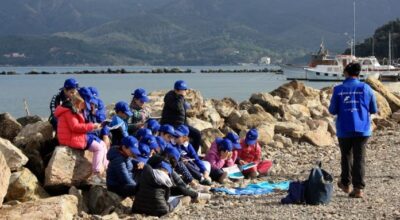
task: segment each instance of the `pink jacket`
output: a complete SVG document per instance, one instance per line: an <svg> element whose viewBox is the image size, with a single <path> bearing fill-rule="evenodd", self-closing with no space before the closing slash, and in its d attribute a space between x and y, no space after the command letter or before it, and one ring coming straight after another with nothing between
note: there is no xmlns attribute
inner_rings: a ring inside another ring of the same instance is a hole
<svg viewBox="0 0 400 220"><path fill-rule="evenodd" d="M216 142L214 141L211 145L211 146L206 155L205 158L208 162L210 162L212 168L215 169L220 169L224 167L228 167L233 166L235 161L236 161L237 156L237 152L235 149L232 153L232 157L230 159L226 160L221 159L220 156Z"/></svg>
<svg viewBox="0 0 400 220"><path fill-rule="evenodd" d="M82 114L74 114L70 109L60 106L58 106L55 111L55 116L57 119L57 135L59 144L68 146L77 149L84 149L87 144L87 133L95 128L93 123L86 123Z"/></svg>

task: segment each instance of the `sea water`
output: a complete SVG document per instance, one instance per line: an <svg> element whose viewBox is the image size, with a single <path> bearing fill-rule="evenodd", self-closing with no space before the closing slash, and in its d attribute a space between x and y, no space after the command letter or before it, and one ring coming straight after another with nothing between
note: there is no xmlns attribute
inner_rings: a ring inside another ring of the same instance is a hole
<svg viewBox="0 0 400 220"><path fill-rule="evenodd" d="M76 78L81 86L94 86L99 90L100 96L106 104L114 103L118 101L123 101L130 102L132 97L131 93L137 88L145 88L148 92L158 90L171 90L175 81L181 79L187 81L188 86L193 89L199 90L205 98L221 99L224 97L230 97L240 102L250 98L251 94L258 92L270 92L283 84L288 82L284 74L266 73L200 73L200 69L226 69L230 70L239 69L263 69L259 66L252 67L232 66L216 67L179 67L182 69L190 69L195 73L183 74L71 74L67 75L63 74L45 75L0 75L0 113L5 112L9 112L15 117L20 117L26 115L24 104L25 99L31 115L39 115L46 118L49 114L49 104L53 95L59 92L59 90L63 85L65 79L72 77ZM19 73L25 73L33 70L37 71L62 72L88 70L105 70L110 67L17 67L0 67L0 72L5 71L15 71ZM318 89L333 84L332 82L304 82L308 85ZM111 69L117 69L124 68L128 70L151 70L159 67L111 67Z"/></svg>

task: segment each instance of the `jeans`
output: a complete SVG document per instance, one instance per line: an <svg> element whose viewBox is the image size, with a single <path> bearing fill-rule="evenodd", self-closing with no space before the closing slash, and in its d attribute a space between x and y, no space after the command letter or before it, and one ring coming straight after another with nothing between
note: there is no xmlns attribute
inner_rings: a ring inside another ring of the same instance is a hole
<svg viewBox="0 0 400 220"><path fill-rule="evenodd" d="M339 144L341 152L341 183L346 186L349 186L351 182L354 188L360 189L364 189L365 185L364 179L365 173L365 164L366 144L368 140L368 137L352 137L348 138L339 138Z"/></svg>

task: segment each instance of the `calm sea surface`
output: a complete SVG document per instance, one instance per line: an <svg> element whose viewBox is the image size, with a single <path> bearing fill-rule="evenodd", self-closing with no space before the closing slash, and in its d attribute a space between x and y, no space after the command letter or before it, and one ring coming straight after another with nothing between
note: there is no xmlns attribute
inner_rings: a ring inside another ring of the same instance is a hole
<svg viewBox="0 0 400 220"><path fill-rule="evenodd" d="M31 114L35 114L45 117L49 116L49 103L52 97L63 85L65 79L71 77L76 78L81 86L93 86L97 87L104 102L108 104L122 100L129 102L131 98L131 92L138 87L144 88L148 91L172 89L173 83L177 80L182 79L187 81L189 87L200 91L205 98L211 98L220 99L224 97L231 97L240 102L249 98L253 92L269 92L287 82L285 76L272 73L200 73L200 69L225 69L229 70L238 69L260 69L265 68L260 66L204 66L200 67L196 67L179 67L182 69L190 68L194 73L186 74L110 74L65 75L61 74L49 75L16 75L6 76L0 75L0 113L5 112L9 112L15 117L20 117L25 115L23 100L26 99ZM105 70L109 67L0 67L0 72L5 71L15 71L19 73L25 73L33 70L37 71L60 72L87 70ZM318 89L327 86L332 85L332 82L304 82L308 85ZM110 69L124 68L128 70L149 70L157 68L148 66L142 67L114 67ZM302 71L290 69L285 71Z"/></svg>

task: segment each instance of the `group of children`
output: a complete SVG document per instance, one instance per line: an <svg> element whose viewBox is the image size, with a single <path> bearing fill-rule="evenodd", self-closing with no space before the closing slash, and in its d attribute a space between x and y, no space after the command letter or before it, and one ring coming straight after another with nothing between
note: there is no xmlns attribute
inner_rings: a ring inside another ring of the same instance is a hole
<svg viewBox="0 0 400 220"><path fill-rule="evenodd" d="M132 93L133 97L130 105L123 101L116 103L114 108L115 113L111 120L107 119L104 105L96 89L92 87L79 87L77 81L72 78L66 80L59 94L52 99L50 121L57 130L58 143L74 148L93 152L93 175L90 180L94 184L106 184L108 190L114 192L122 197L135 196L132 212L137 213L157 216L161 216L174 210L180 203L180 198L171 196L185 196L190 197L192 201L211 198L209 191L213 181L224 183L229 175L223 168L254 163L254 167L242 172L246 177L255 178L261 174L265 175L272 164L270 161L262 161L261 148L257 141L258 133L256 129L250 129L242 141L235 132L230 132L224 137L217 137L203 159L198 154L198 150L192 144L191 134L192 128L184 123L185 119L178 117L183 123L164 123L171 118L171 109L165 110L172 106L167 103L169 98L164 99L166 103L163 112L163 116L168 115L169 119L161 118L161 125L158 120L151 118L151 108L145 104L149 101L146 90L139 88ZM179 80L175 84L173 92L183 105L188 105L183 101L187 88L185 81ZM185 107L179 107L178 111L185 111Z"/></svg>

